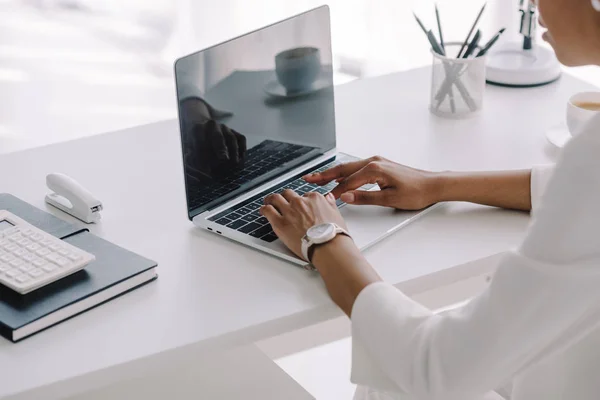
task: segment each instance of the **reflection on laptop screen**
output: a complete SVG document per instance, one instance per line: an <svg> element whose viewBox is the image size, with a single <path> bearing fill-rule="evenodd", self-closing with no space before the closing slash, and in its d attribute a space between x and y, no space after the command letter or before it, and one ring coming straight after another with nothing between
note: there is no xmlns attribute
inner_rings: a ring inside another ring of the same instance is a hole
<svg viewBox="0 0 600 400"><path fill-rule="evenodd" d="M188 210L190 218L237 196L322 154L335 147L334 101L329 8L322 7L178 60L175 66Z"/></svg>

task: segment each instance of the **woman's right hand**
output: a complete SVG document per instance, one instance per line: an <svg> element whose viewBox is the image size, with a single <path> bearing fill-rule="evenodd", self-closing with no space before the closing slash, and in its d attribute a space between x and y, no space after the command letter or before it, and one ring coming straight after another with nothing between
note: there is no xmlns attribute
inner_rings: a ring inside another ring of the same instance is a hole
<svg viewBox="0 0 600 400"><path fill-rule="evenodd" d="M320 185L324 185L335 180L340 184L332 190L334 196L349 204L385 206L405 210L419 210L438 202L439 192L438 181L435 173L415 169L392 162L381 157L377 156L371 158L339 165L323 172L309 175L303 177L307 182ZM371 191L357 190L362 186L370 183L379 185L381 191Z"/></svg>

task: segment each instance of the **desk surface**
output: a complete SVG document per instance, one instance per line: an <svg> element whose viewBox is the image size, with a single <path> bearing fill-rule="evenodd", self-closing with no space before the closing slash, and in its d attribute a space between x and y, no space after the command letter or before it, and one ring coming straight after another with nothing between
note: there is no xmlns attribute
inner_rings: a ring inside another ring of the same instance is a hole
<svg viewBox="0 0 600 400"><path fill-rule="evenodd" d="M73 176L101 198L105 206L102 221L91 231L159 262L159 280L15 345L0 339L0 398L185 346L212 349L251 342L339 315L318 276L193 227L186 216L178 127L174 120L27 151L0 157L0 189L67 219L43 203L46 173L63 172ZM551 162L556 155L544 136L545 130L563 120L566 101L573 92L592 89L589 85L568 76L548 87L522 90L488 87L484 112L473 120L453 121L434 118L428 111L429 68L346 84L336 89L339 149L358 156L382 155L416 167L441 170L525 168L535 163ZM520 240L529 220L527 214L464 204L444 205L368 251L367 256L385 279L395 284L410 282L424 276L433 276L461 264L506 250Z"/></svg>

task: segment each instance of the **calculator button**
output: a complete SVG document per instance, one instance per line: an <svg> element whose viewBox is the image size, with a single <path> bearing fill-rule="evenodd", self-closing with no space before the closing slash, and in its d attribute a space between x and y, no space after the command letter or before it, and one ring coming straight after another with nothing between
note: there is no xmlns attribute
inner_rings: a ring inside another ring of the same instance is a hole
<svg viewBox="0 0 600 400"><path fill-rule="evenodd" d="M46 247L50 250L54 252L56 252L62 249L63 248L59 245L55 243L48 246Z"/></svg>
<svg viewBox="0 0 600 400"><path fill-rule="evenodd" d="M9 264L13 267L18 267L25 263L22 260L18 259L13 259Z"/></svg>
<svg viewBox="0 0 600 400"><path fill-rule="evenodd" d="M21 230L17 227L14 227L7 229L3 231L4 235L6 236L10 236L14 234L19 232Z"/></svg>
<svg viewBox="0 0 600 400"><path fill-rule="evenodd" d="M28 262L30 262L34 261L37 257L34 255L30 253L24 254L26 255L21 256L22 259Z"/></svg>
<svg viewBox="0 0 600 400"><path fill-rule="evenodd" d="M9 262L15 259L15 257L11 254L6 254L2 256L0 256L0 261L7 262Z"/></svg>
<svg viewBox="0 0 600 400"><path fill-rule="evenodd" d="M58 250L58 254L65 257L69 255L71 253L67 250L65 249L63 249L59 251Z"/></svg>
<svg viewBox="0 0 600 400"><path fill-rule="evenodd" d="M45 256L45 258L49 261L56 263L57 263L58 260L62 258L62 257L55 253L52 253Z"/></svg>
<svg viewBox="0 0 600 400"><path fill-rule="evenodd" d="M45 273L41 270L36 268L28 272L30 276L36 278L44 274Z"/></svg>
<svg viewBox="0 0 600 400"><path fill-rule="evenodd" d="M40 245L45 246L43 247L47 247L53 244L54 242L50 239L45 239L40 241Z"/></svg>
<svg viewBox="0 0 600 400"><path fill-rule="evenodd" d="M36 241L43 241L45 236L39 233L36 233L30 236L30 238L31 240Z"/></svg>
<svg viewBox="0 0 600 400"><path fill-rule="evenodd" d="M21 274L21 271L20 271L16 269L12 269L8 271L7 270L6 275L7 275L12 278L13 278Z"/></svg>
<svg viewBox="0 0 600 400"><path fill-rule="evenodd" d="M13 268L9 266L11 265L9 265L4 263L0 263L0 272L5 272L11 269Z"/></svg>
<svg viewBox="0 0 600 400"><path fill-rule="evenodd" d="M16 233L8 237L8 239L14 242L17 242L25 238L19 233Z"/></svg>
<svg viewBox="0 0 600 400"><path fill-rule="evenodd" d="M28 254L30 253L26 250L22 248L18 248L17 250L13 251L13 254L16 256L21 257L26 254Z"/></svg>
<svg viewBox="0 0 600 400"><path fill-rule="evenodd" d="M3 247L11 243L8 239L2 239L4 240L0 240L0 247Z"/></svg>
<svg viewBox="0 0 600 400"><path fill-rule="evenodd" d="M24 264L18 267L19 270L23 272L27 272L35 268L34 267L34 266L28 263L24 263Z"/></svg>
<svg viewBox="0 0 600 400"><path fill-rule="evenodd" d="M33 265L37 267L41 267L47 264L48 262L46 260L39 258L38 258L33 261L32 262Z"/></svg>
<svg viewBox="0 0 600 400"><path fill-rule="evenodd" d="M13 252L19 249L19 246L13 243L10 244L4 247L5 250L8 251Z"/></svg>
<svg viewBox="0 0 600 400"><path fill-rule="evenodd" d="M15 280L20 283L23 283L29 281L31 279L30 276L29 276L25 274L18 275L20 276L15 277Z"/></svg>
<svg viewBox="0 0 600 400"><path fill-rule="evenodd" d="M45 263L47 264L42 267L41 267L43 271L50 272L55 271L58 267L55 265L51 263Z"/></svg>
<svg viewBox="0 0 600 400"><path fill-rule="evenodd" d="M55 260L57 261L54 261L58 266L63 267L67 266L71 264L70 261L63 257L60 257L60 256Z"/></svg>
<svg viewBox="0 0 600 400"><path fill-rule="evenodd" d="M26 238L24 238L17 242L17 244L23 247L25 247L31 244L32 242L32 241Z"/></svg>
<svg viewBox="0 0 600 400"><path fill-rule="evenodd" d="M42 248L38 243L33 243L29 245L25 248L31 251L36 251Z"/></svg>
<svg viewBox="0 0 600 400"><path fill-rule="evenodd" d="M36 251L36 254L40 256L46 256L52 253L51 252L51 251L45 248L39 249L41 250Z"/></svg>
<svg viewBox="0 0 600 400"><path fill-rule="evenodd" d="M21 231L21 234L26 237L28 237L34 234L35 232L33 230L29 229L25 229Z"/></svg>
<svg viewBox="0 0 600 400"><path fill-rule="evenodd" d="M81 257L81 256L75 253L72 253L68 255L67 258L72 261L76 261L80 259Z"/></svg>

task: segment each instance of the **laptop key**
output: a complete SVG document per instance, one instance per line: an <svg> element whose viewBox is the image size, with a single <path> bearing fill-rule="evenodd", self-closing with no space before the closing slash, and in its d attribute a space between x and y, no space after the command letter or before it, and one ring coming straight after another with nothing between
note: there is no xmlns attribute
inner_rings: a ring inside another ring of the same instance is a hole
<svg viewBox="0 0 600 400"><path fill-rule="evenodd" d="M253 211L252 209L247 207L244 207L235 211L238 213L245 214L243 215L249 214Z"/></svg>
<svg viewBox="0 0 600 400"><path fill-rule="evenodd" d="M259 218L258 218L255 222L259 224L264 225L269 223L266 217L261 217Z"/></svg>
<svg viewBox="0 0 600 400"><path fill-rule="evenodd" d="M237 220L227 225L227 227L231 228L236 230L247 224L247 222L242 220Z"/></svg>
<svg viewBox="0 0 600 400"><path fill-rule="evenodd" d="M216 223L222 225L226 225L232 222L232 220L223 217L217 220Z"/></svg>
<svg viewBox="0 0 600 400"><path fill-rule="evenodd" d="M236 213L238 212L233 212L228 214L224 217L231 219L232 220L237 220L241 218L242 216L243 215Z"/></svg>
<svg viewBox="0 0 600 400"><path fill-rule="evenodd" d="M260 205L255 202L253 203L248 204L244 207L251 209L252 210L256 210L260 208Z"/></svg>
<svg viewBox="0 0 600 400"><path fill-rule="evenodd" d="M249 234L252 236L255 237L260 238L266 235L270 234L274 233L273 232L270 225L265 225L267 226L262 226L261 228L256 230Z"/></svg>
<svg viewBox="0 0 600 400"><path fill-rule="evenodd" d="M278 237L277 236L273 234L269 234L261 238L261 240L263 240L269 242L269 243L274 241L278 239Z"/></svg>
<svg viewBox="0 0 600 400"><path fill-rule="evenodd" d="M244 215L246 216L242 217L242 220L249 222L252 222L258 218L259 217L257 217L253 215L249 214L250 215Z"/></svg>
<svg viewBox="0 0 600 400"><path fill-rule="evenodd" d="M321 194L325 195L330 192L326 189L322 187L315 189L314 191Z"/></svg>
<svg viewBox="0 0 600 400"><path fill-rule="evenodd" d="M261 228L261 225L253 222L246 225L239 229L237 230L243 233L250 233L255 230Z"/></svg>

